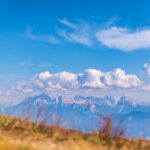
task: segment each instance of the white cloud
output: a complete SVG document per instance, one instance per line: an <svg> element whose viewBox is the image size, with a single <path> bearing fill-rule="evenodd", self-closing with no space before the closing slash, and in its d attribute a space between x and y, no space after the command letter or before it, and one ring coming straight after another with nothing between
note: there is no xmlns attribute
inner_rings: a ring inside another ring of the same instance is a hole
<svg viewBox="0 0 150 150"><path fill-rule="evenodd" d="M24 66L29 67L36 67L49 68L51 67L51 65L47 63L43 63L42 61L42 63L40 62L36 63L30 60L30 59L26 59L18 63L19 66L26 67Z"/></svg>
<svg viewBox="0 0 150 150"><path fill-rule="evenodd" d="M150 91L150 85L146 85L145 87L144 85L142 89L146 91Z"/></svg>
<svg viewBox="0 0 150 150"><path fill-rule="evenodd" d="M45 72L38 74L40 75L35 76L35 79L39 81L45 85L46 87L46 89L66 89L77 88L78 84L77 77L78 76L72 73L66 72L66 71L58 73L52 74L47 71Z"/></svg>
<svg viewBox="0 0 150 150"><path fill-rule="evenodd" d="M71 43L84 45L88 47L92 47L92 49L95 45L100 46L101 49L103 44L105 46L108 48L124 51L129 52L138 50L143 49L149 49L150 47L150 29L145 27L141 28L136 28L131 30L130 28L121 27L117 26L114 25L114 20L110 20L106 23L101 23L101 24L90 22L91 23L81 20L77 20L71 21L65 18L61 20L60 19L56 30L55 30L53 34L42 35L38 35L34 34L30 28L28 28L25 34L25 37L32 40L37 41L47 42L53 44L60 44L66 41Z"/></svg>
<svg viewBox="0 0 150 150"><path fill-rule="evenodd" d="M88 47L92 46L94 41L93 40L93 36L94 36L92 32L91 26L87 23L76 22L75 23L71 22L66 19L62 19L64 20L59 20L60 23L67 27L67 29L60 29L58 33L59 35L69 42L76 43L88 46Z"/></svg>
<svg viewBox="0 0 150 150"><path fill-rule="evenodd" d="M103 44L109 48L120 49L118 50L128 51L132 51L140 49L146 49L150 48L150 29L145 29L133 31L131 31L127 28L116 27L112 27L105 30L100 30L96 32L96 36L98 41Z"/></svg>
<svg viewBox="0 0 150 150"><path fill-rule="evenodd" d="M82 44L88 46L92 46L97 43L98 44L99 43L105 45L106 47L115 49L129 52L141 49L146 49L150 48L150 29L147 28L139 29L132 30L128 28L118 27L116 26L110 27L106 25L106 27L101 27L101 24L95 24L97 25L90 24L86 22L82 21L71 22L66 19L63 19L58 21L66 27L66 29L59 30L59 35L60 35L66 40L73 43L77 43Z"/></svg>
<svg viewBox="0 0 150 150"><path fill-rule="evenodd" d="M37 91L47 92L61 90L81 89L96 89L115 88L125 89L128 88L135 88L140 86L141 82L136 75L132 75L128 74L123 70L119 69L115 69L114 71L110 72L103 72L99 70L93 69L88 69L83 72L84 73L79 73L77 74L64 71L63 72L55 73L51 73L47 71L39 74L26 81L22 81L24 82L16 84L16 89L17 91L28 92L30 93L34 91L39 92Z"/></svg>
<svg viewBox="0 0 150 150"><path fill-rule="evenodd" d="M27 28L26 33L25 32L24 37L31 40L44 42L54 44L61 44L61 42L58 37L55 36L50 34L48 35L37 35L33 34L32 30L29 28Z"/></svg>
<svg viewBox="0 0 150 150"><path fill-rule="evenodd" d="M65 18L61 20L59 20L60 23L68 27L73 29L77 29L79 27L77 25L69 21Z"/></svg>
<svg viewBox="0 0 150 150"><path fill-rule="evenodd" d="M0 89L0 95L4 94L3 93Z"/></svg>
<svg viewBox="0 0 150 150"><path fill-rule="evenodd" d="M81 77L82 81L82 87L93 88L104 88L105 87L103 83L101 81L101 77L105 74L99 70L93 69L88 69L86 70L85 71L82 75Z"/></svg>
<svg viewBox="0 0 150 150"><path fill-rule="evenodd" d="M127 73L123 70L118 68L116 69L112 72L109 72L105 73L104 77L103 75L103 82L106 86L110 87L123 88L127 88L136 87L140 86L141 82L136 75L125 74Z"/></svg>
<svg viewBox="0 0 150 150"><path fill-rule="evenodd" d="M150 77L150 63L145 63L144 65L144 69L143 67L144 71L148 77L149 79Z"/></svg>
<svg viewBox="0 0 150 150"><path fill-rule="evenodd" d="M150 63L148 62L149 63L145 63L143 69L144 72L148 79L147 82L147 84L146 84L141 88L146 91L150 91L150 86L149 82L150 76Z"/></svg>

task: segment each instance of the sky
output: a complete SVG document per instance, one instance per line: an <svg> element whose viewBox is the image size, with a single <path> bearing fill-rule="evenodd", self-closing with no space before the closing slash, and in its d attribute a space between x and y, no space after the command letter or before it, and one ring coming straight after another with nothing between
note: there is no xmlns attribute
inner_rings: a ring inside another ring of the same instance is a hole
<svg viewBox="0 0 150 150"><path fill-rule="evenodd" d="M63 0L2 0L0 3L0 101L13 99L16 95L29 95L38 92L52 92L56 93L69 91L84 91L83 94L90 90L90 94L109 95L117 96L126 95L136 99L150 101L150 17L149 0Z"/></svg>

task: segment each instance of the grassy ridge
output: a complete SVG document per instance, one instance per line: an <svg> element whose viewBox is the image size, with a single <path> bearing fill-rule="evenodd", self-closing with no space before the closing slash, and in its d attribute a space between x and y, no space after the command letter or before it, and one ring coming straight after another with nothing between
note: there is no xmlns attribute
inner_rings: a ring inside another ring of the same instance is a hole
<svg viewBox="0 0 150 150"><path fill-rule="evenodd" d="M115 150L119 149L124 150L150 150L150 143L147 141L142 140L138 139L126 139L119 135L111 137L110 133L111 123L109 119L108 120L105 127L101 130L99 132L95 133L84 134L78 131L72 130L63 129L57 124L54 126L47 126L40 124L30 122L26 120L22 121L16 118L12 118L0 115L0 150Z"/></svg>

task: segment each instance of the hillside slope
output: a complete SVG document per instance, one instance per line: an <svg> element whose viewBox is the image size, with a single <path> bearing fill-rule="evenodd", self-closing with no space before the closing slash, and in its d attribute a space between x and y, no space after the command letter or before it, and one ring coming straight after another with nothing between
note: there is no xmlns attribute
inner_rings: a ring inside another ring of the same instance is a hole
<svg viewBox="0 0 150 150"><path fill-rule="evenodd" d="M52 127L34 123L28 122L27 120L23 121L17 119L4 116L0 115L0 150L111 150L109 149L114 150L118 149L125 150L149 150L150 148L150 143L147 141L136 139L127 139L120 137L110 137L108 133L107 132L107 126L103 132L96 133L84 134L78 131L73 130L69 130L60 128L58 123Z"/></svg>

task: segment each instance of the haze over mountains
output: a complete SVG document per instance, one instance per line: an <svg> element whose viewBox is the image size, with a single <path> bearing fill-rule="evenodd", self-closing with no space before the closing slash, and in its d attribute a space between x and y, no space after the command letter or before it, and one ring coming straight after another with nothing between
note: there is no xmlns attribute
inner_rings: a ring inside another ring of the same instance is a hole
<svg viewBox="0 0 150 150"><path fill-rule="evenodd" d="M76 95L73 99L71 103L64 103L64 98L60 96L56 98L52 97L47 94L43 93L43 94L36 96L27 98L20 103L14 106L10 106L6 107L1 106L1 113L11 116L20 118L21 119L28 119L32 121L36 121L42 123L54 125L54 124L59 123L62 127L80 130L84 132L88 132L99 129L103 123L101 122L103 121L100 116L106 117L111 115L112 119L114 128L118 126L122 128L124 131L125 136L130 137L138 137L150 138L150 103L137 103L130 98L123 96L117 102L113 97L107 96L103 98L90 96L87 97L85 96Z"/></svg>

